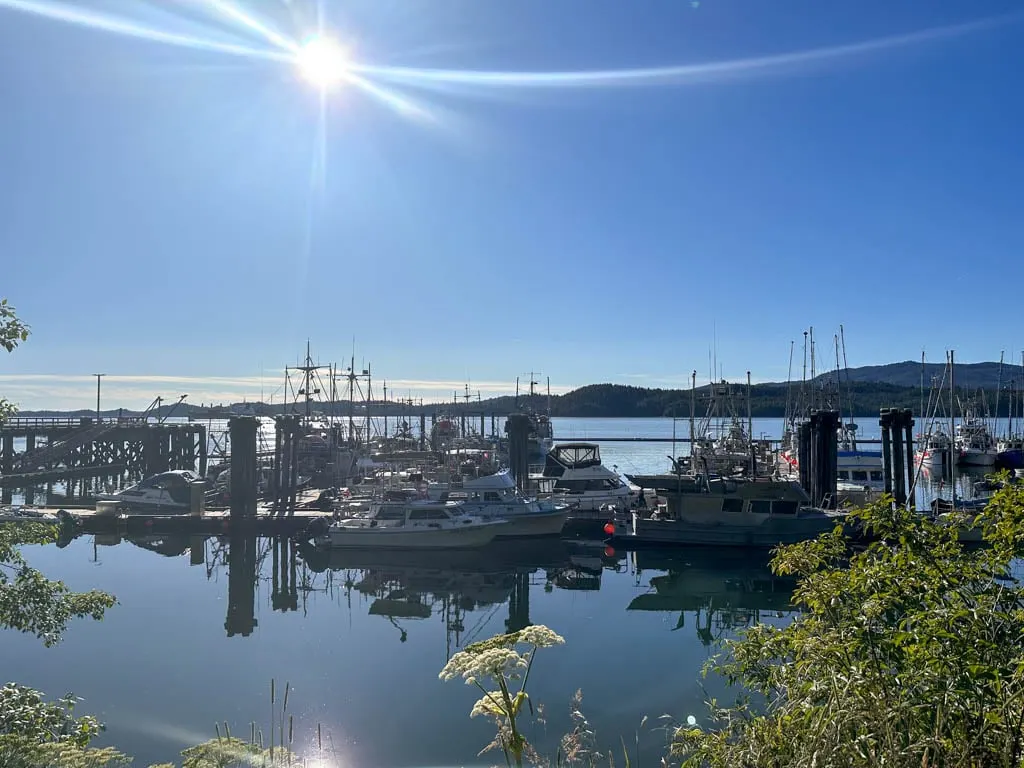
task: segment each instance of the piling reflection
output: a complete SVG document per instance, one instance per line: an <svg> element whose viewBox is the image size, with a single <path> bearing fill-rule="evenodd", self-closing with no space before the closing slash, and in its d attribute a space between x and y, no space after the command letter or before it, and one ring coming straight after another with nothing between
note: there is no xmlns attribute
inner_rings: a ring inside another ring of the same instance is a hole
<svg viewBox="0 0 1024 768"><path fill-rule="evenodd" d="M258 628L258 601L267 601L272 612L291 614L342 606L346 611L362 611L393 624L399 642L406 642L417 622L439 618L446 627L449 653L497 631L516 631L531 624L531 600L556 591L600 591L604 575L631 578L641 591L613 610L678 613L674 629L694 626L701 641L709 646L724 634L767 617L789 613L796 581L772 575L767 552L707 548L647 549L629 553L616 552L600 543L553 539L499 541L482 549L441 552L399 552L320 549L285 537L264 537L241 533L228 536L129 536L122 541L166 558L188 556L191 566L204 566L209 581L227 575L227 608L223 627L228 637L250 637ZM119 537L95 537L95 545L113 545L123 540ZM307 596L316 591L330 598L307 603Z"/></svg>

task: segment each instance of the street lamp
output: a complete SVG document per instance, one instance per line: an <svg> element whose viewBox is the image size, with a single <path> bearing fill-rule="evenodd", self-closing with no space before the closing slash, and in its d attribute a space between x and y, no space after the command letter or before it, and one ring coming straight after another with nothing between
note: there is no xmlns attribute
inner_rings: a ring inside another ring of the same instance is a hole
<svg viewBox="0 0 1024 768"><path fill-rule="evenodd" d="M101 382L101 378L105 376L105 373L96 373L92 374L97 378L96 409L96 419L98 423L100 420L100 404Z"/></svg>

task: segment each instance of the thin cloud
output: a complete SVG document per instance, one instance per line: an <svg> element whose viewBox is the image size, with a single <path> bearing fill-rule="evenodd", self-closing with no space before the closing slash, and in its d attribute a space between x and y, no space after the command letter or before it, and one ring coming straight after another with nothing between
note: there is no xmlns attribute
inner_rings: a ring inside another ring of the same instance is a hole
<svg viewBox="0 0 1024 768"><path fill-rule="evenodd" d="M110 374L103 377L101 388L101 405L104 409L121 407L133 409L143 408L159 396L172 401L182 394L188 393L187 403L231 403L244 400L274 402L281 402L282 385L281 376L190 376ZM90 409L95 407L96 378L88 374L0 374L0 393L24 410L55 410ZM457 380L404 379L386 379L389 399L411 397L429 402L450 401L457 392L462 396L468 382ZM485 398L515 394L515 382L511 381L468 381L471 399L478 393ZM382 397L384 379L373 379L373 396ZM552 386L552 394L560 394L572 390L571 386Z"/></svg>
<svg viewBox="0 0 1024 768"><path fill-rule="evenodd" d="M1019 21L1022 13L1013 13L960 24L940 27L836 46L772 55L698 64L626 69L537 72L523 71L475 71L365 65L356 67L357 71L388 81L410 85L433 86L456 85L501 88L564 88L681 85L731 79L757 77L806 69L817 65L955 38Z"/></svg>

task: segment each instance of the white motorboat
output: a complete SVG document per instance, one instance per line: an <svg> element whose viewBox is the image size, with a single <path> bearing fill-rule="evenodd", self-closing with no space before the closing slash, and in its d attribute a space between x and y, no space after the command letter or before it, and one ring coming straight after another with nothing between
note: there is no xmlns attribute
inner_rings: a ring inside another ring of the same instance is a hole
<svg viewBox="0 0 1024 768"><path fill-rule="evenodd" d="M428 501L391 503L387 502L372 505L368 515L339 520L331 524L325 534L316 540L318 544L338 548L430 549L444 549L478 547L489 544L508 523L504 520L486 519L465 514L461 504L457 502L432 503Z"/></svg>
<svg viewBox="0 0 1024 768"><path fill-rule="evenodd" d="M628 485L617 472L604 466L601 461L600 450L598 444L578 442L557 445L547 454L542 475L531 477L535 481L552 481L550 498L554 501L571 504L576 511L595 512L610 505L622 509L631 507L640 491L639 487Z"/></svg>
<svg viewBox="0 0 1024 768"><path fill-rule="evenodd" d="M956 427L955 438L955 452L960 464L972 466L994 466L997 454L996 444L984 420L968 414Z"/></svg>
<svg viewBox="0 0 1024 768"><path fill-rule="evenodd" d="M139 483L117 492L95 494L98 502L119 502L126 511L144 511L170 514L187 513L193 510L200 502L205 492L205 484L202 477L190 470L172 470L149 477Z"/></svg>
<svg viewBox="0 0 1024 768"><path fill-rule="evenodd" d="M465 512L486 519L505 519L509 524L499 532L498 538L557 535L562 531L570 505L527 498L519 492L514 479L508 471L466 480L458 488L440 484L427 485L428 496L435 501L460 501Z"/></svg>

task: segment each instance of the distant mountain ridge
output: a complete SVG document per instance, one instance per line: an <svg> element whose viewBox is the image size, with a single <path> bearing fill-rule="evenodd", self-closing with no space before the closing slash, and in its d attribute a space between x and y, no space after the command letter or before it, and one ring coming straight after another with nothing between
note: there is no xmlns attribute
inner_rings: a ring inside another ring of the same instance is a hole
<svg viewBox="0 0 1024 768"><path fill-rule="evenodd" d="M922 372L922 363L913 361L906 361L879 365L863 366L839 371L840 378L844 382L848 380L854 382L870 382L920 387ZM955 383L957 387L995 389L1000 381L1000 362L982 362L980 363L956 363L954 367ZM1001 377L1004 388L1016 381L1019 390L1023 370L1021 366L1003 363ZM926 387L930 387L933 380L941 380L946 367L945 363L924 363L924 381ZM817 376L817 380L834 380L836 375L835 370Z"/></svg>
<svg viewBox="0 0 1024 768"><path fill-rule="evenodd" d="M370 404L373 416L418 419L420 413L479 414L502 416L521 408L563 417L642 417L689 416L692 394L689 389L661 389L607 383L587 385L561 395L548 396L502 396L477 402L429 404L411 407L393 402ZM841 386L835 386L837 372L831 371L818 375L812 382L802 385L800 381L760 383L752 386L751 413L758 417L780 417L802 386L808 387L813 391L838 390L839 404L844 413L849 413L851 396L854 413L860 416L876 414L881 407L898 407L920 411L922 366L919 362L904 362L854 368L839 372ZM1000 379L999 362L958 363L955 368L955 387L964 396L982 389L989 391L988 405L994 405L994 392ZM198 419L227 417L232 406L205 407L184 403L163 407L151 416L190 416ZM1020 391L1024 372L1019 365L1003 364L1002 381L1004 391L1012 386ZM314 410L346 419L349 407L347 400L336 403L314 403ZM74 411L26 411L20 415L42 417L56 416L91 417L95 411L82 409ZM265 417L295 410L294 406L247 403L256 413ZM925 366L924 379L926 390L942 379L945 365L932 363ZM703 413L706 407L708 384L697 387L697 414ZM1000 415L1006 415L1008 396L1000 400ZM363 403L355 407L356 416L361 419L366 413ZM118 416L118 410L104 410L104 418ZM736 394L742 394L745 384L734 382ZM136 416L140 412L124 410L121 415Z"/></svg>

